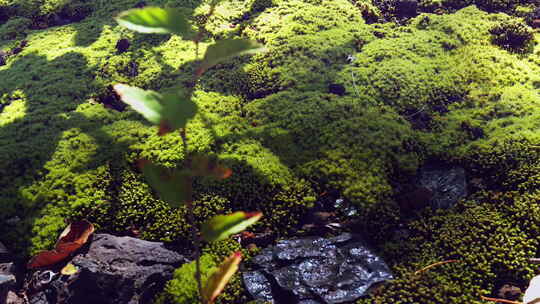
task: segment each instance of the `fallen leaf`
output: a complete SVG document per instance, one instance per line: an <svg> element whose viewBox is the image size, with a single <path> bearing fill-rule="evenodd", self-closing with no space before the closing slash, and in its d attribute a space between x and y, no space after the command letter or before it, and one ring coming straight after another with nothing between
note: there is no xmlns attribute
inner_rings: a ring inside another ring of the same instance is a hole
<svg viewBox="0 0 540 304"><path fill-rule="evenodd" d="M61 234L57 242L54 250L44 251L38 254L31 259L27 265L27 268L38 268L52 265L62 261L85 244L88 240L89 236L94 232L94 226L89 222L85 220L71 223Z"/></svg>

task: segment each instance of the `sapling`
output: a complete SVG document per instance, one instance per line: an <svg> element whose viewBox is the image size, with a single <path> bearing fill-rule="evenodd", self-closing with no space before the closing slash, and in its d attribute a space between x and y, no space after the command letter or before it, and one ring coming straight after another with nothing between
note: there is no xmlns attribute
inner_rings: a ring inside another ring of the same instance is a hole
<svg viewBox="0 0 540 304"><path fill-rule="evenodd" d="M187 154L188 148L186 124L197 112L197 105L192 100L193 91L201 75L218 63L233 56L261 51L262 47L253 41L245 39L227 39L214 42L208 47L194 75L190 86L173 93L161 93L117 83L114 88L123 101L152 123L158 125L158 135L163 135L177 130L181 136L186 154L183 165L180 169L172 170L159 166L147 160L140 160L138 164L146 179L162 200L174 207L185 205L188 211L188 221L192 228L192 236L195 246L196 271L195 275L202 304L213 303L233 274L237 271L241 258L240 252L234 253L222 263L207 281L204 287L201 281L200 264L201 241L195 225L192 194L192 181L195 177L208 176L220 179L228 178L233 173L230 169L220 166L216 159L205 156L191 156ZM188 20L180 11L171 8L165 9L157 7L145 7L122 12L116 19L119 24L129 29L142 33L173 34L188 37L194 36L193 40L196 45L195 56L198 60L198 46L205 34L201 27L195 35L191 32L191 26ZM258 212L248 213L240 211L227 215L218 215L202 225L202 240L209 242L219 241L240 232L261 218L262 213ZM216 1L211 4L207 19L213 14Z"/></svg>

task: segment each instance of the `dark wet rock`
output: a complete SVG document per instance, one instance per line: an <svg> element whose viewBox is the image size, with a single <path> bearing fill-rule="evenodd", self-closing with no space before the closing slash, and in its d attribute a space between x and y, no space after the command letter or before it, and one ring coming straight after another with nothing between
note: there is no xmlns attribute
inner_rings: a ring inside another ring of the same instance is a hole
<svg viewBox="0 0 540 304"><path fill-rule="evenodd" d="M61 26L69 24L72 22L70 19L66 18L65 17L58 14L55 14L52 18L51 25L57 26Z"/></svg>
<svg viewBox="0 0 540 304"><path fill-rule="evenodd" d="M15 267L13 263L1 263L0 266L0 303L7 302L8 292L14 287L17 282L16 275L16 271Z"/></svg>
<svg viewBox="0 0 540 304"><path fill-rule="evenodd" d="M145 1L140 1L134 5L134 8L142 8L148 5L147 4Z"/></svg>
<svg viewBox="0 0 540 304"><path fill-rule="evenodd" d="M250 293L255 299L262 301L272 301L273 299L271 285L270 281L262 272L258 271L252 271L250 272L246 272L243 274L243 278Z"/></svg>
<svg viewBox="0 0 540 304"><path fill-rule="evenodd" d="M17 224L21 221L20 217L16 216L13 217L8 219L4 222L8 225L12 225L12 226ZM1 109L1 104L0 107Z"/></svg>
<svg viewBox="0 0 540 304"><path fill-rule="evenodd" d="M348 217L351 217L357 215L359 211L357 207L349 202L345 201L343 198L339 198L334 201L334 203L333 207L342 214Z"/></svg>
<svg viewBox="0 0 540 304"><path fill-rule="evenodd" d="M414 17L419 14L418 13L418 1L416 0L399 0L395 2L395 15L400 18L410 18Z"/></svg>
<svg viewBox="0 0 540 304"><path fill-rule="evenodd" d="M345 95L346 91L345 87L343 85L339 84L330 84L328 88L329 92L333 94L341 96Z"/></svg>
<svg viewBox="0 0 540 304"><path fill-rule="evenodd" d="M421 168L418 181L418 187L422 187L427 189L432 192L432 197L429 204L435 209L442 208L451 208L458 200L467 196L467 187L466 176L464 168L456 166L451 166L433 162L425 165Z"/></svg>
<svg viewBox="0 0 540 304"><path fill-rule="evenodd" d="M417 16L419 13L417 0L374 0L374 5L378 7L382 13L385 19L389 21L392 20L397 21L406 20L413 17Z"/></svg>
<svg viewBox="0 0 540 304"><path fill-rule="evenodd" d="M22 48L20 47L16 47L12 49L11 52L13 55L20 54L18 53L22 52Z"/></svg>
<svg viewBox="0 0 540 304"><path fill-rule="evenodd" d="M260 254L252 259L255 270L243 274L244 283L248 291L255 299L277 303L341 303L353 301L364 295L372 284L392 279L392 275L385 263L368 248L363 240L356 235L345 233L336 237L328 238L314 237L281 241L275 246L264 249Z"/></svg>
<svg viewBox="0 0 540 304"><path fill-rule="evenodd" d="M433 192L429 189L425 187L416 187L415 189L409 192L404 193L398 196L397 196L396 200L402 212L407 213L416 210L422 209L430 205L430 203L433 198Z"/></svg>
<svg viewBox="0 0 540 304"><path fill-rule="evenodd" d="M7 63L8 53L4 51L0 50L0 66L6 65Z"/></svg>
<svg viewBox="0 0 540 304"><path fill-rule="evenodd" d="M43 290L34 295L38 298L43 298L44 293L48 303L98 304L115 303L151 303L156 294L161 291L167 281L171 279L174 269L187 262L186 258L175 252L166 249L162 243L146 241L130 237L118 237L106 234L96 234L86 251L75 256L70 262L80 270L77 274L71 276L55 275L54 279L49 282Z"/></svg>
<svg viewBox="0 0 540 304"><path fill-rule="evenodd" d="M129 40L124 38L125 39L119 39L116 44L117 55L125 52L129 49L130 45L130 41Z"/></svg>

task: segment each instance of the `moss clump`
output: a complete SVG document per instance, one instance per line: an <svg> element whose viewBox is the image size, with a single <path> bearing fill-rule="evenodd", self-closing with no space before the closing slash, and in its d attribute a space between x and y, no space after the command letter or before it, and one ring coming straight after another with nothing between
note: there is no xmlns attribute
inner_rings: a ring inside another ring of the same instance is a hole
<svg viewBox="0 0 540 304"><path fill-rule="evenodd" d="M521 286L526 285L527 279L535 274L527 259L535 254L539 241L513 222L504 209L500 209L490 201L482 200L466 202L453 210L430 212L422 214L422 219L412 221L407 224L407 229L412 237L400 242L391 241L383 245L383 252L397 276L395 280L389 282L377 291L376 295L361 300L356 303L482 303L478 295L493 296L496 291L498 282L512 282ZM432 263L455 258L458 262L436 267L417 275L412 273Z"/></svg>
<svg viewBox="0 0 540 304"><path fill-rule="evenodd" d="M531 28L522 22L515 20L509 20L496 25L489 30L491 34L493 43L505 49L512 51L521 52L525 51L528 47L533 38L533 32Z"/></svg>
<svg viewBox="0 0 540 304"><path fill-rule="evenodd" d="M30 19L22 17L18 17L16 18L12 18L4 24L0 26L0 40L13 40L19 38L23 38L26 34L28 28L32 21Z"/></svg>
<svg viewBox="0 0 540 304"><path fill-rule="evenodd" d="M168 282L165 288L165 292L158 297L156 303L162 304L173 303L177 304L200 303L199 298L197 283L195 279L195 262L191 262L183 265L174 272L173 279ZM211 255L206 254L201 256L200 264L201 266L201 278L204 283L208 279L212 272L219 264L216 263Z"/></svg>
<svg viewBox="0 0 540 304"><path fill-rule="evenodd" d="M175 271L173 279L167 283L165 290L159 296L156 302L161 304L170 303L179 304L198 303L198 289L194 278L195 270L195 261L182 266ZM243 262L251 258L251 254L248 250L243 250L238 242L232 239L225 240L209 244L203 249L203 253L201 257L201 269L203 285L213 270L215 270L222 262L234 252L239 251L243 251ZM245 303L247 300L240 273L236 273L227 284L223 292L217 299L216 303L220 304L231 303Z"/></svg>

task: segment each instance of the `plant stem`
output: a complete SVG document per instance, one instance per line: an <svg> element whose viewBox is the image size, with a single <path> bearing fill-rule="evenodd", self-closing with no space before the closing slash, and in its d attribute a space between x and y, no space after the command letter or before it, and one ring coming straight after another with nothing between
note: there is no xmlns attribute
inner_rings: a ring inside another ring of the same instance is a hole
<svg viewBox="0 0 540 304"><path fill-rule="evenodd" d="M192 227L191 232L192 230L192 237L194 240L195 249L195 253L196 269L195 276L197 283L200 298L202 303L206 304L202 291L202 283L200 265L200 240L197 232L197 228L195 226L195 222L193 209L193 203L191 200L187 203L188 213L188 219Z"/></svg>
<svg viewBox="0 0 540 304"><path fill-rule="evenodd" d="M188 213L188 221L192 228L191 230L194 243L195 251L195 257L196 265L195 278L197 282L198 289L202 304L206 304L206 300L203 295L202 283L201 274L200 264L201 246L201 241L198 234L198 230L195 223L194 210L193 201L191 197L190 197L187 203ZM190 167L190 160L188 156L188 148L186 132L185 128L181 128L179 132L183 142L184 153L185 157L185 166ZM195 58L198 59L199 57L199 43L202 39L204 34L204 26L197 34L194 40L195 46ZM196 84L198 80L198 75L194 75L190 96L195 89ZM209 14L207 16L208 19L213 13L215 8L215 4L213 3L210 8Z"/></svg>
<svg viewBox="0 0 540 304"><path fill-rule="evenodd" d="M193 201L190 196L186 204L188 211L188 220L191 227L191 231L195 249L195 257L196 265L195 278L197 282L198 289L202 304L206 304L202 291L202 283L200 265L200 252L201 248L200 239L198 235L198 230L196 226L194 214L194 210ZM190 167L190 161L187 155L188 153L188 145L187 141L186 130L183 128L179 130L179 131L183 144L185 159L185 166Z"/></svg>

